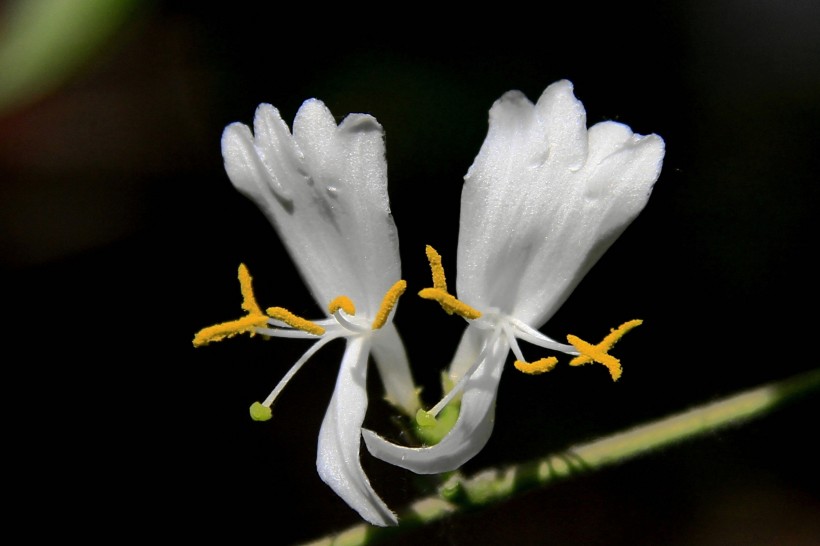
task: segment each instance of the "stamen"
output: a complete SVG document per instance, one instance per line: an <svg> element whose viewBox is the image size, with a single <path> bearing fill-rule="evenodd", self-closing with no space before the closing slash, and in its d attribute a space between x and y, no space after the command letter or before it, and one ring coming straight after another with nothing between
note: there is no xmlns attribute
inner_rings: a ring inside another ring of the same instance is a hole
<svg viewBox="0 0 820 546"><path fill-rule="evenodd" d="M531 363L520 360L516 360L514 363L515 368L520 371L527 374L536 375L550 371L554 368L558 361L557 357L551 356L553 357L543 358Z"/></svg>
<svg viewBox="0 0 820 546"><path fill-rule="evenodd" d="M328 310L331 315L336 313L340 309L349 315L355 315L355 306L350 298L341 294L329 303Z"/></svg>
<svg viewBox="0 0 820 546"><path fill-rule="evenodd" d="M250 333L251 336L255 335L255 328L267 325L267 317L264 315L248 315L239 319L214 325L204 328L195 334L193 341L194 347L202 346L212 342L216 342L243 333Z"/></svg>
<svg viewBox="0 0 820 546"><path fill-rule="evenodd" d="M402 280L399 280L388 290L383 298L381 305L372 324L372 329L375 330L380 329L386 323L390 313L397 303L401 295L405 292L407 285L406 281Z"/></svg>
<svg viewBox="0 0 820 546"><path fill-rule="evenodd" d="M256 302L252 287L252 279L247 268L244 264L240 264L238 270L238 276L243 301L241 305L242 309L246 311L248 315L239 319L218 324L204 328L195 334L193 342L195 348L212 342L216 342L243 333L249 333L252 337L256 333L255 328L267 325L267 319Z"/></svg>
<svg viewBox="0 0 820 546"><path fill-rule="evenodd" d="M450 314L456 313L466 319L473 320L481 317L482 313L459 300L442 289L436 288L427 288L419 291L419 296L425 299L438 301L442 307Z"/></svg>
<svg viewBox="0 0 820 546"><path fill-rule="evenodd" d="M570 361L570 366L577 366L593 362L598 362L604 365L608 368L613 381L617 381L622 374L622 368L618 359L608 354L608 352L623 335L632 329L643 323L642 320L636 319L625 323L614 329L597 345L593 345L571 334L567 336L568 341L579 350L580 354Z"/></svg>
<svg viewBox="0 0 820 546"><path fill-rule="evenodd" d="M440 254L431 246L427 244L426 249L426 253L432 273L433 287L447 292L446 279Z"/></svg>
<svg viewBox="0 0 820 546"><path fill-rule="evenodd" d="M347 296L341 295L332 300L328 307L328 311L333 315L335 319L342 327L351 332L364 333L369 330L362 325L348 319L346 316L355 316L356 309L351 299Z"/></svg>
<svg viewBox="0 0 820 546"><path fill-rule="evenodd" d="M557 357L549 357L540 359L532 363L527 362L524 357L516 338L513 329L516 325L510 325L503 323L502 329L507 339L509 345L516 358L514 365L516 369L524 373L535 375L547 372L554 368L558 361Z"/></svg>
<svg viewBox="0 0 820 546"><path fill-rule="evenodd" d="M264 407L270 408L273 403L287 384L292 378L310 358L324 346L331 341L340 336L330 334L317 341L304 353L283 377L269 395L260 405ZM251 406L252 411L254 406Z"/></svg>
<svg viewBox="0 0 820 546"><path fill-rule="evenodd" d="M480 312L470 307L448 293L447 288L445 275L440 254L431 246L427 244L426 252L431 270L433 283L433 288L424 289L418 294L423 298L436 300L447 313L451 315L455 313L467 319L474 319L481 316Z"/></svg>
<svg viewBox="0 0 820 546"><path fill-rule="evenodd" d="M287 310L281 307L271 307L266 310L268 316L274 319L284 323L296 329L304 331L317 336L322 336L325 332L325 328L311 321L298 316Z"/></svg>
<svg viewBox="0 0 820 546"><path fill-rule="evenodd" d="M252 279L245 264L241 263L238 269L238 277L240 284L241 293L243 297L242 309L253 315L263 315L262 311L255 299L252 287Z"/></svg>

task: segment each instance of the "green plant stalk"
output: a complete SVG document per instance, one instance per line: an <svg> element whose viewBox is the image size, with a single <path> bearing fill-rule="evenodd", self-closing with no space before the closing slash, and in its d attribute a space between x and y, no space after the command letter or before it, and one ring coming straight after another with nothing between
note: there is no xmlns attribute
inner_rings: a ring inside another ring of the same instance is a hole
<svg viewBox="0 0 820 546"><path fill-rule="evenodd" d="M820 387L820 370L815 370L792 378L760 387L622 432L594 441L572 447L562 452L502 469L487 469L467 479L457 472L449 476L439 488L439 494L420 499L399 514L400 523L398 527L377 527L366 524L359 524L309 543L309 546L355 546L372 544L410 529L425 525L462 511L472 510L505 500L532 488L546 485L582 471L591 471L643 455L660 448L713 432L722 427L740 424L751 418L763 416L782 404Z"/></svg>

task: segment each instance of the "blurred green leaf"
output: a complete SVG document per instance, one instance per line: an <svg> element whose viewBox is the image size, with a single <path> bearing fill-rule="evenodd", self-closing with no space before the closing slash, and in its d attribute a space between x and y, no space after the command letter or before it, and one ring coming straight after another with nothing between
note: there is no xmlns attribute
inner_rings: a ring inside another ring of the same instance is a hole
<svg viewBox="0 0 820 546"><path fill-rule="evenodd" d="M79 69L89 59L99 52L107 42L135 12L138 2L134 0L17 0L8 3L0 14L2 25L0 29L0 115L30 103L56 88Z"/></svg>

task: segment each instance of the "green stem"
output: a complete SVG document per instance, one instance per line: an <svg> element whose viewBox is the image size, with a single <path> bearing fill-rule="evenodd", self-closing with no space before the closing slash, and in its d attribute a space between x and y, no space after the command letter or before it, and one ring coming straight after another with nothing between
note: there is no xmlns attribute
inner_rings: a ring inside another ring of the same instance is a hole
<svg viewBox="0 0 820 546"><path fill-rule="evenodd" d="M372 544L401 532L430 523L459 512L477 508L501 501L534 487L546 485L582 470L593 470L649 453L656 449L712 432L719 428L740 423L748 419L764 415L783 403L820 387L820 370L815 370L790 379L760 387L601 439L572 447L566 451L502 469L488 469L468 479L455 472L440 487L439 494L418 500L399 515L400 527L382 528L362 523L312 542L309 546L352 546Z"/></svg>

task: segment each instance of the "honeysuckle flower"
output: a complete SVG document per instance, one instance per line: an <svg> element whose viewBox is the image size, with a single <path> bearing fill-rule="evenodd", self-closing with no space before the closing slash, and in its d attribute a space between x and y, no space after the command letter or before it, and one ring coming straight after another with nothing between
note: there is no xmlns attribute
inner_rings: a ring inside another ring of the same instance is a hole
<svg viewBox="0 0 820 546"><path fill-rule="evenodd" d="M411 376L404 346L392 321L398 300L407 285L401 278L397 231L389 209L383 130L371 115L350 114L337 126L330 111L319 100L308 100L299 108L291 132L274 107L264 103L256 110L253 132L240 122L229 125L222 135L222 150L226 171L234 186L257 204L273 224L316 302L327 311L324 318L309 321L277 306L262 311L253 294L250 275L243 264L238 270L245 317L200 330L193 339L196 347L242 333L313 340L312 346L292 367L265 400L251 405L251 416L258 421L271 418L271 405L291 378L319 349L336 338L347 340L336 383L319 435L317 465L320 477L368 522L383 526L397 523L396 516L375 492L360 464L361 428L368 402L366 384L369 356L373 356L386 392L386 399L410 416L419 409L418 395Z"/></svg>
<svg viewBox="0 0 820 546"><path fill-rule="evenodd" d="M634 319L613 330L597 346L570 335L568 344L558 343L537 330L549 320L596 261L645 206L662 165L664 142L658 135L635 135L627 125L605 121L587 129L585 109L574 96L571 82L560 81L548 86L534 106L520 91L507 92L490 109L488 134L465 179L462 195L457 260L457 298L448 293L441 258L430 246L427 250L435 286L421 291L420 296L438 301L447 312L459 314L469 322L448 370L449 393L429 411L418 413L419 424L431 423L440 410L461 398L458 419L444 438L433 446L415 448L395 445L367 429L363 433L368 449L376 457L419 473L438 473L456 469L482 449L492 433L497 389L509 352L515 356L515 368L526 373L544 373L557 364L555 355L527 363L517 340L573 356L571 366L595 362L606 365L614 381L621 377L621 363L607 352L624 333L642 322Z"/></svg>

